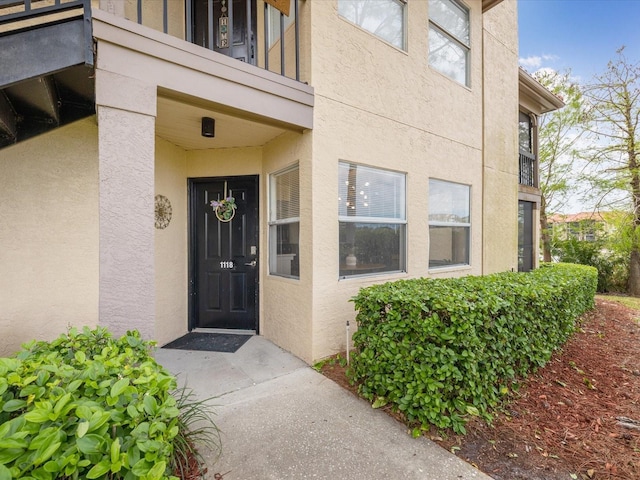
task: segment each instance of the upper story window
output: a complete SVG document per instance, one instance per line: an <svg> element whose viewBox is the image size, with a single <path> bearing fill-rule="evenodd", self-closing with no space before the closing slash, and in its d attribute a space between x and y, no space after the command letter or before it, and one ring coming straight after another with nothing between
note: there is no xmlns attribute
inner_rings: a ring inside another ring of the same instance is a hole
<svg viewBox="0 0 640 480"><path fill-rule="evenodd" d="M338 11L341 16L398 48L402 49L406 49L405 18L406 12L406 1L402 0L338 0Z"/></svg>
<svg viewBox="0 0 640 480"><path fill-rule="evenodd" d="M519 151L533 154L533 131L532 124L530 116L523 112L519 112Z"/></svg>
<svg viewBox="0 0 640 480"><path fill-rule="evenodd" d="M469 265L470 261L471 218L470 213L470 199L471 187L467 185L432 179L429 182L429 268Z"/></svg>
<svg viewBox="0 0 640 480"><path fill-rule="evenodd" d="M429 0L429 64L437 70L464 85L469 86L470 26L468 9L456 0Z"/></svg>
<svg viewBox="0 0 640 480"><path fill-rule="evenodd" d="M299 278L299 245L300 223L300 200L299 167L298 165L270 175L269 204L269 274L288 277Z"/></svg>
<svg viewBox="0 0 640 480"><path fill-rule="evenodd" d="M341 162L339 166L339 193L338 204L339 226L339 277L387 272L405 271L406 243L406 185L405 174L397 172Z"/></svg>

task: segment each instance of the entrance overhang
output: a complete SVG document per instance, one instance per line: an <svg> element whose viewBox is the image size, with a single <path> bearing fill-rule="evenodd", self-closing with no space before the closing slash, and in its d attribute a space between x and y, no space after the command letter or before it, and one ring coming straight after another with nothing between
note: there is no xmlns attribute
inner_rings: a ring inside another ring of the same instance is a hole
<svg viewBox="0 0 640 480"><path fill-rule="evenodd" d="M305 84L236 60L171 36L114 16L100 10L93 10L93 31L97 44L96 70L135 79L157 88L158 95L209 110L213 110L284 130L304 131L313 127L313 113L314 97L313 88ZM96 96L100 96L101 88L98 84Z"/></svg>

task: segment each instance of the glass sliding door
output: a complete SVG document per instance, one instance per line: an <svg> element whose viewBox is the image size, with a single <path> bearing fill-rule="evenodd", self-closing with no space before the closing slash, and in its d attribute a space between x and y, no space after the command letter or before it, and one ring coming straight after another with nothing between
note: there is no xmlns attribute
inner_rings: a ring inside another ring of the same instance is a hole
<svg viewBox="0 0 640 480"><path fill-rule="evenodd" d="M519 201L518 216L518 271L526 272L531 270L535 267L534 248L534 213L535 205L533 202Z"/></svg>

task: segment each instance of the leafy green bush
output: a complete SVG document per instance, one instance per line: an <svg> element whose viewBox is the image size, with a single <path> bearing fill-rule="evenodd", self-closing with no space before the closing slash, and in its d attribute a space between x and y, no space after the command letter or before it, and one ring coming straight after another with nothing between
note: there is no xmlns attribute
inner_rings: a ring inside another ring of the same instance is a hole
<svg viewBox="0 0 640 480"><path fill-rule="evenodd" d="M607 250L607 243L603 240L599 239L595 241L583 241L572 238L566 240L555 240L552 246L553 256L561 262L582 264L595 267L598 271L598 277L597 292L625 292L627 288L628 272L628 256L615 251Z"/></svg>
<svg viewBox="0 0 640 480"><path fill-rule="evenodd" d="M510 389L512 382L548 361L553 351L563 344L573 331L576 319L593 305L598 272L592 267L564 264L553 264L529 273L503 273L480 277L467 277L455 279L416 279L399 281L363 288L353 300L357 311L358 330L353 337L355 349L350 374L351 380L359 383L360 393L377 407L390 403L410 420L425 428L430 424L464 433L464 424L468 415L479 415L490 420L490 411Z"/></svg>
<svg viewBox="0 0 640 480"><path fill-rule="evenodd" d="M51 342L30 342L14 358L0 358L0 480L19 479L47 480L57 478L97 478L153 479L170 478L175 464L175 445L185 433L181 431L181 415L175 398L170 393L176 389L176 379L154 361L150 354L152 343L143 341L138 332L130 332L116 341L104 328L86 329L80 332L75 329Z"/></svg>

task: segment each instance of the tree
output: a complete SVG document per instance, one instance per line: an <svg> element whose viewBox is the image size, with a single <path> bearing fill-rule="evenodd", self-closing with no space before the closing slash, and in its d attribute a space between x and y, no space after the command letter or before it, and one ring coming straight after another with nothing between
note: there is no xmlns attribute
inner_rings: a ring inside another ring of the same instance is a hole
<svg viewBox="0 0 640 480"><path fill-rule="evenodd" d="M546 69L535 73L534 78L556 95L563 99L566 107L540 116L538 126L538 140L539 182L541 193L540 218L541 236L544 261L551 262L551 241L548 224L548 217L551 213L559 211L566 202L569 194L575 190L574 173L574 161L578 155L579 140L585 132L588 121L588 113L580 86L572 80L570 71L562 73Z"/></svg>
<svg viewBox="0 0 640 480"><path fill-rule="evenodd" d="M589 155L593 172L591 177L593 189L599 196L599 205L608 202L611 206L614 200L622 200L626 211L630 212L625 226L629 239L629 266L628 293L635 296L640 296L640 169L639 160L640 132L638 124L640 116L640 66L629 62L625 56L623 47L617 51L618 57L615 61L610 61L605 72L596 76L594 82L585 89L585 97L590 103L594 116L594 123L590 131L596 134L596 142ZM615 193L623 193L622 198Z"/></svg>

